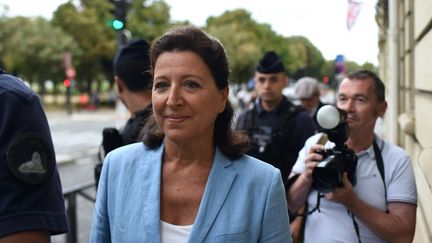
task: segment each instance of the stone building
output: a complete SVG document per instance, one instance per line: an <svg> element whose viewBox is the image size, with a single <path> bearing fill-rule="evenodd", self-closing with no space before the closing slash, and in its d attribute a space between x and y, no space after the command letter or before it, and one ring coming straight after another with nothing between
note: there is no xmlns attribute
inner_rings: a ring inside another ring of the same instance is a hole
<svg viewBox="0 0 432 243"><path fill-rule="evenodd" d="M432 242L432 0L378 0L376 10L376 18L379 28L379 50L380 75L386 84L389 108L384 120L385 134L386 139L404 148L410 153L414 168L418 193L418 202L416 232L414 242L419 243Z"/></svg>

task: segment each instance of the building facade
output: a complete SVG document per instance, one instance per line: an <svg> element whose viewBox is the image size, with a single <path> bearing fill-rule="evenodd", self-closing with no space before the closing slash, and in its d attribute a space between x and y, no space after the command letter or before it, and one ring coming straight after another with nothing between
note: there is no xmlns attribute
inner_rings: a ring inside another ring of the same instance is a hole
<svg viewBox="0 0 432 243"><path fill-rule="evenodd" d="M432 0L378 0L376 10L376 20L379 26L379 50L380 75L386 84L387 96L389 103L388 111L384 119L385 137L390 141L406 149L411 156L415 173L418 195L418 202L416 232L413 243L432 242L432 128L430 124L432 120Z"/></svg>

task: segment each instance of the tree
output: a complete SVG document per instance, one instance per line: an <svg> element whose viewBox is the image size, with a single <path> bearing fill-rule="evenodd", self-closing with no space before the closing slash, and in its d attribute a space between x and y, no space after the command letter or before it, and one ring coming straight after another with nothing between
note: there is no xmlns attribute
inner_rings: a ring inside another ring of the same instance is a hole
<svg viewBox="0 0 432 243"><path fill-rule="evenodd" d="M378 67L377 67L373 64L369 62L365 62L362 66L361 64L361 68L364 69L372 71L376 73L380 72L379 71Z"/></svg>
<svg viewBox="0 0 432 243"><path fill-rule="evenodd" d="M169 6L165 2L160 0L154 1L150 4L145 4L148 2L145 0L134 0L132 2L127 21L128 23L127 27L132 34L132 36L140 37L145 39L150 42L157 37L164 33L167 29L171 27L172 25L170 21Z"/></svg>
<svg viewBox="0 0 432 243"><path fill-rule="evenodd" d="M86 82L81 84L82 88L90 92L91 84L93 81L110 80L113 82L112 61L117 48L116 37L115 39L116 32L110 26L109 22L114 17L111 10L115 7L109 0L80 0L80 6L76 6L70 2L60 5L54 14L53 22L56 26L60 26L63 30L71 35L82 50L82 54L74 57L77 68L78 78ZM126 26L132 37L139 37L144 38L150 42L157 36L164 32L170 24L169 8L164 1L153 1L149 6L146 0L133 0L128 7L129 9Z"/></svg>
<svg viewBox="0 0 432 243"><path fill-rule="evenodd" d="M70 2L60 5L54 13L52 22L55 26L59 26L67 33L72 36L74 40L82 51L80 54L75 55L72 59L77 71L77 83L79 88L90 93L91 83L95 80L103 80L112 78L112 57L114 56L116 49L115 34L106 23L106 19L111 18L110 11L111 6L108 0L82 0L79 8Z"/></svg>
<svg viewBox="0 0 432 243"><path fill-rule="evenodd" d="M288 61L289 50L283 46L283 38L274 32L269 25L258 23L252 19L250 13L243 9L238 9L231 11L227 11L218 17L211 17L207 19L207 23L206 30L211 34L217 38L223 43L229 57L231 71L231 79L235 82L246 82L254 74L256 63L265 51L273 50L279 53L284 61Z"/></svg>
<svg viewBox="0 0 432 243"><path fill-rule="evenodd" d="M319 78L322 76L321 69L325 62L325 60L320 51L306 38L302 36L294 36L285 39L291 54L291 61L288 67L292 74L292 78L297 79L305 76L309 76Z"/></svg>
<svg viewBox="0 0 432 243"><path fill-rule="evenodd" d="M44 82L49 79L55 83L64 79L63 53L67 50L78 54L80 50L71 37L64 33L60 28L54 27L45 19L40 17L36 18L15 17L13 18L4 18L0 20L0 47L1 58L6 70L18 75L31 83L38 82L40 91L43 96L45 90Z"/></svg>

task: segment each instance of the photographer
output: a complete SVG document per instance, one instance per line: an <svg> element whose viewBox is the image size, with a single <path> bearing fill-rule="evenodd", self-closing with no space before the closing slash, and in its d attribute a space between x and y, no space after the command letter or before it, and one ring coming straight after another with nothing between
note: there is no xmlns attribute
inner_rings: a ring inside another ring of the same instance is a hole
<svg viewBox="0 0 432 243"><path fill-rule="evenodd" d="M347 172L341 173L341 184L329 192L318 192L312 175L314 170L324 158L321 152L326 148L332 148L335 144L327 140L324 145L317 144L323 134L316 134L307 140L290 175L290 185L286 192L290 211L296 211L306 204L304 232L304 242L334 242L411 242L413 238L415 229L417 196L414 175L410 158L404 150L379 138L374 132L375 123L378 117L382 117L387 109L384 84L375 74L369 71L362 70L349 74L341 83L339 87L337 107L347 113L347 122L349 129L349 134L345 144L348 149L354 152L358 160L355 173L356 181L354 186L348 178Z"/></svg>

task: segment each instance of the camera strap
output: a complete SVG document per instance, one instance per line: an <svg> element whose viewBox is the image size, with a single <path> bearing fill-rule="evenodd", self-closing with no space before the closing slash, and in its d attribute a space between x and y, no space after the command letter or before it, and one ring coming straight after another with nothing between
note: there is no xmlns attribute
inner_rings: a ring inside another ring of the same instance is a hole
<svg viewBox="0 0 432 243"><path fill-rule="evenodd" d="M358 223L356 222L355 217L351 211L347 210L347 213L351 216L353 223L354 227L358 240L359 243L361 243L360 234Z"/></svg>
<svg viewBox="0 0 432 243"><path fill-rule="evenodd" d="M374 139L373 145L375 156L377 167L383 181L384 186L385 200L387 204L387 192L385 178L384 168L384 164L382 156L381 151L375 140ZM388 209L386 209L386 212L388 212Z"/></svg>
<svg viewBox="0 0 432 243"><path fill-rule="evenodd" d="M379 147L377 144L375 139L374 138L373 145L373 146L375 157L377 168L380 174L383 181L385 197L385 201L387 202L387 192L385 180L384 165L384 164L380 148ZM359 243L361 243L359 228L358 224L355 219L355 217L352 213L351 211L347 210L349 215L351 216L356 233L357 237L358 237ZM388 209L386 207L386 213L388 213Z"/></svg>

